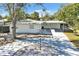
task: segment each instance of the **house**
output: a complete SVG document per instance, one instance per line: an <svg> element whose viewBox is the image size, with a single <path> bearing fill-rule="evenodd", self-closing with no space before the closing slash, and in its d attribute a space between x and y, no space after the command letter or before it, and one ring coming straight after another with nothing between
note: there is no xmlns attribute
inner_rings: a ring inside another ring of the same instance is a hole
<svg viewBox="0 0 79 59"><path fill-rule="evenodd" d="M4 25L4 20L2 18L0 21L0 26Z"/></svg>
<svg viewBox="0 0 79 59"><path fill-rule="evenodd" d="M43 21L42 26L43 28L54 29L59 29L64 30L65 28L65 26L66 22L62 21Z"/></svg>
<svg viewBox="0 0 79 59"><path fill-rule="evenodd" d="M31 34L36 33L42 32L41 31L41 29L53 29L59 31L70 31L69 27L67 23L63 21L34 21L36 20L32 21L34 20L28 21L24 20L26 21L21 20L23 21L17 21L16 26L16 33L33 33ZM10 33L12 33L12 25L10 25Z"/></svg>
<svg viewBox="0 0 79 59"><path fill-rule="evenodd" d="M10 31L9 27L10 26L6 25L5 24L6 19L1 19L0 22L0 33L9 33Z"/></svg>
<svg viewBox="0 0 79 59"><path fill-rule="evenodd" d="M6 19L0 19L0 26L4 25L6 21L9 21Z"/></svg>
<svg viewBox="0 0 79 59"><path fill-rule="evenodd" d="M17 23L16 25L17 29L26 29L24 30L31 29L44 29L42 28L47 29L59 29L64 31L65 30L68 28L68 24L67 26L66 22L62 21L30 21L26 22L28 21L24 22L23 21L21 22L22 21L18 22Z"/></svg>

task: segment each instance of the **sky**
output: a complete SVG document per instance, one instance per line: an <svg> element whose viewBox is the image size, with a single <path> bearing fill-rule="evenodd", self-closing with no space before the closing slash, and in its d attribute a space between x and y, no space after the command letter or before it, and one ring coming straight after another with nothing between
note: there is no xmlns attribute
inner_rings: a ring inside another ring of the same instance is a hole
<svg viewBox="0 0 79 59"><path fill-rule="evenodd" d="M58 3L44 3L43 5L46 9L47 13L49 13L49 15L53 15L55 13L60 9L62 4ZM34 12L35 11L39 13L39 15L40 17L43 12L44 16L46 14L42 11L42 7L34 4L31 5L31 6L26 9L25 7L25 11L30 14Z"/></svg>
<svg viewBox="0 0 79 59"><path fill-rule="evenodd" d="M47 11L50 15L53 14L59 10L63 4L59 3L43 3L43 5L46 9ZM30 14L34 12L35 11L40 13L41 15L42 11L42 7L34 4L34 3L30 5L32 6L25 6L24 11ZM5 11L3 7L0 7L0 15L4 16L8 15L7 11ZM27 7L27 8L26 9L26 7Z"/></svg>

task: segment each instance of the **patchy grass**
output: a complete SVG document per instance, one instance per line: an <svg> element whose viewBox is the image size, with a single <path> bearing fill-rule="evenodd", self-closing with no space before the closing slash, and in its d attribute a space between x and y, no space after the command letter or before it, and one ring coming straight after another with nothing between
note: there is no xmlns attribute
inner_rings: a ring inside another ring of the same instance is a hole
<svg viewBox="0 0 79 59"><path fill-rule="evenodd" d="M72 32L64 32L65 34L75 46L79 48L79 36L74 35Z"/></svg>
<svg viewBox="0 0 79 59"><path fill-rule="evenodd" d="M64 32L70 40L71 41L75 40L79 40L79 36L74 35L72 32Z"/></svg>

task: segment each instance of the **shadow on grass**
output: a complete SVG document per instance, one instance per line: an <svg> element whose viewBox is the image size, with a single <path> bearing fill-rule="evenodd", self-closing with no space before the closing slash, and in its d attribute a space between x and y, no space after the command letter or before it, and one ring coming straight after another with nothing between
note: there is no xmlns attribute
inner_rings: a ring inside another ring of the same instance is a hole
<svg viewBox="0 0 79 59"><path fill-rule="evenodd" d="M79 49L79 40L73 40L71 41L75 46L75 47Z"/></svg>

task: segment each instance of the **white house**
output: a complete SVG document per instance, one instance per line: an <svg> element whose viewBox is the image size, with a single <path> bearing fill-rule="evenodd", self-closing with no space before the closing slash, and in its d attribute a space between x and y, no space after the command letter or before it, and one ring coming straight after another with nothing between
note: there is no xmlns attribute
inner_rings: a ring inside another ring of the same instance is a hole
<svg viewBox="0 0 79 59"><path fill-rule="evenodd" d="M16 32L19 33L17 32L26 33L38 33L42 30L40 29L58 29L63 31L67 29L68 28L68 24L65 23L67 22L61 21L17 21L16 26ZM12 33L11 27L10 25L10 30Z"/></svg>
<svg viewBox="0 0 79 59"><path fill-rule="evenodd" d="M2 18L0 21L0 25L1 27L4 23L4 20Z"/></svg>
<svg viewBox="0 0 79 59"><path fill-rule="evenodd" d="M0 19L0 26L4 25L4 23L8 20L6 19Z"/></svg>
<svg viewBox="0 0 79 59"><path fill-rule="evenodd" d="M61 21L35 21L23 22L24 21L20 22L22 21L18 22L17 23L16 25L17 29L40 29L44 28L51 29L59 29L64 30L65 29L67 24L65 23L67 22Z"/></svg>
<svg viewBox="0 0 79 59"><path fill-rule="evenodd" d="M42 25L44 28L53 29L63 29L64 31L64 26L66 23L67 22L59 21L43 21Z"/></svg>

